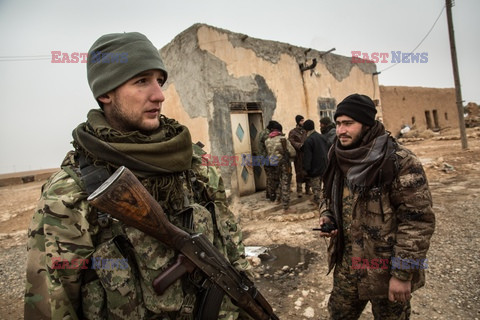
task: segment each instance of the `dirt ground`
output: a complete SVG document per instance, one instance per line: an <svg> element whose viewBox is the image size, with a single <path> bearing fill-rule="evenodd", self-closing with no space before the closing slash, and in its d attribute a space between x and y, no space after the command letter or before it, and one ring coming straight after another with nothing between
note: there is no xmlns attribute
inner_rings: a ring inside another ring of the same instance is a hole
<svg viewBox="0 0 480 320"><path fill-rule="evenodd" d="M457 131L448 131L424 140L403 143L420 157L427 173L432 193L437 223L428 255L427 285L413 294L411 319L480 319L480 269L478 265L480 258L480 201L478 197L480 190L480 128L467 129L469 150L462 150ZM326 275L326 242L311 229L318 225L318 212L310 205L305 196L300 200L292 193L297 213L284 215L279 208L264 200L264 192L237 199L233 199L232 208L241 221L246 245L250 247L258 246L276 248L271 253L261 256L264 260L255 267L257 274L257 286L272 305L281 319L328 319L326 306L332 285L332 275ZM22 319L26 231L40 192L41 182L33 182L24 184L0 187L0 285L8 290L0 290L0 318L11 319ZM368 305L360 319L373 319ZM251 258L255 265L261 259Z"/></svg>

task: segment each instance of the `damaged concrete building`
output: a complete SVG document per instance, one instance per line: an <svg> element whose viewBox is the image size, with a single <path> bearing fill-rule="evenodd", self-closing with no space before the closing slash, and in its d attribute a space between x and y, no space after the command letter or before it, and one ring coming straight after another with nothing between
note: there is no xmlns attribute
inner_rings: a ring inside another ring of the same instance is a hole
<svg viewBox="0 0 480 320"><path fill-rule="evenodd" d="M444 128L458 128L458 110L456 104L455 88L431 88L419 87L397 86L380 86L381 106L383 113L383 122L386 128L394 135L398 134L402 125L407 125L421 131L428 130L437 131Z"/></svg>
<svg viewBox="0 0 480 320"><path fill-rule="evenodd" d="M257 39L204 24L195 24L177 36L160 51L170 75L164 89L167 98L162 111L165 115L176 119L189 128L194 142L201 141L210 160L219 164L226 186L239 195L248 194L265 189L265 177L261 166L255 166L241 160L249 155L255 155L258 134L271 119L282 123L286 135L295 125L294 117L298 114L314 121L319 131L319 119L324 116L332 117L337 103L351 93L358 92L369 96L378 103L380 96L375 63L354 64L349 57L339 56L328 51L323 52L273 41ZM378 110L378 117L382 117L382 111Z"/></svg>

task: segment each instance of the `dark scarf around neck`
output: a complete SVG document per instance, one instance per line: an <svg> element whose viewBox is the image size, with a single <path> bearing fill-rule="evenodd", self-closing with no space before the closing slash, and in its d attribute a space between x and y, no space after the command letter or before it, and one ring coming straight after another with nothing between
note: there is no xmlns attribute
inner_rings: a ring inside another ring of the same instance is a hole
<svg viewBox="0 0 480 320"><path fill-rule="evenodd" d="M396 174L396 166L394 154L396 150L396 144L392 138L381 123L377 121L375 125L366 132L358 146L352 149L343 149L337 138L336 144L330 149L328 156L328 166L323 178L324 186L324 198L327 204L327 208L331 208L339 231L337 237L333 238L335 250L329 262L329 273L336 263L340 263L343 256L344 244L342 206L342 202L344 182L346 182L351 191L355 193L359 193L359 197L365 197L373 187L386 188L391 184Z"/></svg>
<svg viewBox="0 0 480 320"><path fill-rule="evenodd" d="M394 141L381 123L377 121L375 125L368 130L357 147L352 149L343 149L338 138L336 143L329 153L328 167L324 177L325 189L325 196L330 199L332 188L336 187L333 182L335 174L344 176L349 187L354 192L358 192L362 195L373 187L380 187L392 184L395 173L395 164L392 156L395 152L396 148Z"/></svg>
<svg viewBox="0 0 480 320"><path fill-rule="evenodd" d="M76 150L82 152L95 163L99 162L111 167L116 168L123 165L129 168L136 176L144 178L166 173L180 172L191 168L192 154L193 153L190 134L188 128L171 119L161 116L159 128L147 135L137 131L123 133L111 127L106 120L103 111L95 109L88 112L87 122L80 124L73 132L73 143Z"/></svg>

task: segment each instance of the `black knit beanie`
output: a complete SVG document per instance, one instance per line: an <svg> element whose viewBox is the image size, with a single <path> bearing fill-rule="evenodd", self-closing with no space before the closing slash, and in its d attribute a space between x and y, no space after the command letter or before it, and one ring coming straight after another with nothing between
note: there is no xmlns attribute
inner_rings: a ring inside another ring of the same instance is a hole
<svg viewBox="0 0 480 320"><path fill-rule="evenodd" d="M277 131L282 132L283 128L281 124L275 121L274 122L272 126L271 125L271 130L279 130Z"/></svg>
<svg viewBox="0 0 480 320"><path fill-rule="evenodd" d="M331 119L328 117L324 117L320 119L320 123L324 125L328 125L332 123Z"/></svg>
<svg viewBox="0 0 480 320"><path fill-rule="evenodd" d="M298 125L300 121L304 119L304 117L300 115L297 115L295 118L296 124Z"/></svg>
<svg viewBox="0 0 480 320"><path fill-rule="evenodd" d="M303 128L307 131L315 130L314 129L314 122L311 120L306 120L303 124Z"/></svg>
<svg viewBox="0 0 480 320"><path fill-rule="evenodd" d="M103 35L93 44L88 53L87 64L87 78L95 99L104 94L116 88L143 71L157 69L163 72L166 80L168 75L158 50L145 35L137 32L132 32L128 33L115 33Z"/></svg>
<svg viewBox="0 0 480 320"><path fill-rule="evenodd" d="M359 94L352 94L344 99L341 103L338 104L334 117L335 121L338 116L345 115L361 123L371 127L375 124L375 115L377 111L374 103L368 96Z"/></svg>
<svg viewBox="0 0 480 320"><path fill-rule="evenodd" d="M269 130L272 130L277 123L278 125L278 122L273 120L269 121L269 122L266 128Z"/></svg>

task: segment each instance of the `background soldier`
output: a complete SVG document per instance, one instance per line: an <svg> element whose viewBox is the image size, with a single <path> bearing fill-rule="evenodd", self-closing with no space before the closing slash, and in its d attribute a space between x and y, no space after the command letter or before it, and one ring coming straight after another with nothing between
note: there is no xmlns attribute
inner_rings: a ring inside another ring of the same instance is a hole
<svg viewBox="0 0 480 320"><path fill-rule="evenodd" d="M269 165L265 164L263 167L265 171L266 177L266 198L272 201L275 201L275 195L274 182L275 178L276 166ZM259 155L264 159L268 159L268 154L265 143L271 131L273 126L277 125L278 127L279 123L273 120L268 123L267 127L262 130L259 135L258 145ZM270 158L268 162L270 164ZM262 163L266 163L263 160Z"/></svg>
<svg viewBox="0 0 480 320"><path fill-rule="evenodd" d="M322 176L327 166L327 162L328 144L325 138L317 132L315 130L313 120L306 120L303 126L307 133L307 138L302 148L304 154L303 163L303 168L306 172L311 185L313 194L313 203L317 208L320 203L321 194Z"/></svg>
<svg viewBox="0 0 480 320"><path fill-rule="evenodd" d="M302 184L306 183L305 184L305 193L308 194L310 193L310 184L307 176L303 168L303 152L301 149L306 138L306 132L303 127L304 117L298 114L295 118L296 123L296 127L289 132L288 139L294 148L296 152L296 156L294 160L295 173L296 177L296 186L297 196L300 197L302 196Z"/></svg>
<svg viewBox="0 0 480 320"><path fill-rule="evenodd" d="M336 224L337 229L330 232L321 232L322 236L332 237L329 249L329 272L335 267L333 290L328 303L329 312L332 319L357 319L369 300L375 319L408 319L410 314L410 304L411 292L423 286L425 282L423 266L418 264L425 260L435 225L435 218L432 209L432 201L426 176L420 161L413 153L397 143L380 122L375 120L376 109L372 100L364 95L354 94L345 98L338 106L335 114L337 141L329 155L329 164L324 177L324 194L328 207L321 213L320 224L322 228L332 223ZM392 265L379 265L379 261L389 261L393 258L404 267L399 268ZM352 263L362 261L360 268Z"/></svg>
<svg viewBox="0 0 480 320"><path fill-rule="evenodd" d="M244 256L241 231L227 205L223 183L214 168L202 166L200 157L194 154L188 128L160 114L165 98L161 87L167 79L167 73L158 51L146 37L139 33L105 34L95 42L89 51L87 71L89 85L101 109L93 109L88 113L86 122L79 125L73 132L74 151L68 153L59 170L42 187L42 194L28 232L27 276L25 298L25 319L193 319L199 294L197 287L185 276L175 281L161 296L153 291L152 282L165 268L176 260L177 252L138 230L99 212L87 202L88 195L120 166L125 165L131 170L160 205L171 222L185 231L203 233L223 252L238 270L248 271L250 267ZM107 259L121 259L128 262L128 268L56 268L53 261ZM238 309L232 305L229 298L224 298L219 318L230 318L238 317ZM126 55L129 60L120 62L92 60L92 55ZM215 204L215 210L209 211L205 206L207 202Z"/></svg>
<svg viewBox="0 0 480 320"><path fill-rule="evenodd" d="M329 149L332 144L333 146L336 136L335 124L333 123L329 117L324 117L320 119L320 124L321 134L325 136L327 139L328 143L328 147Z"/></svg>
<svg viewBox="0 0 480 320"><path fill-rule="evenodd" d="M269 135L269 137L266 141L267 150L269 157L278 160L278 166L276 167L276 171L274 183L274 188L277 201L281 201L283 207L284 213L292 213L296 211L289 207L290 203L290 190L292 174L292 169L291 162L295 155L295 150L282 132L282 128L281 124L277 124L272 127L272 131Z"/></svg>

